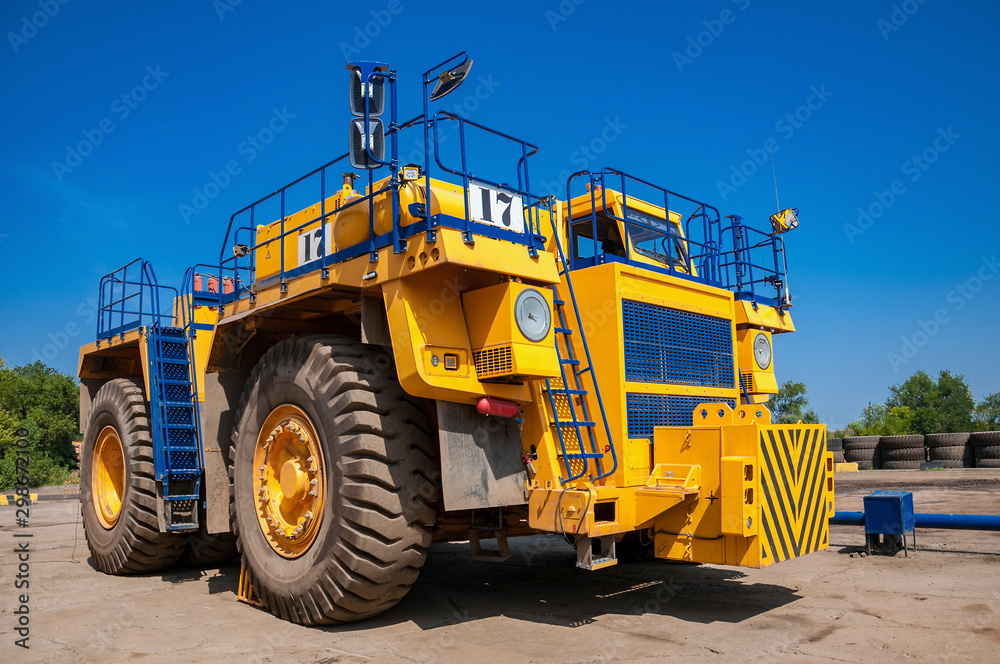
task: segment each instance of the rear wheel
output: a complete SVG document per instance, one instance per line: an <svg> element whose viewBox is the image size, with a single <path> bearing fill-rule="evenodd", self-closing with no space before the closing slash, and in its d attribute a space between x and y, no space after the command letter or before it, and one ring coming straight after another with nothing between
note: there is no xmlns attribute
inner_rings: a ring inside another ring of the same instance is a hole
<svg viewBox="0 0 1000 664"><path fill-rule="evenodd" d="M186 536L159 532L158 526L150 418L142 389L133 380L117 379L106 383L96 395L87 421L81 452L81 514L88 546L97 567L107 574L129 574L156 571L175 563L184 551Z"/></svg>
<svg viewBox="0 0 1000 664"><path fill-rule="evenodd" d="M200 568L221 566L235 559L238 554L235 536L229 533L208 534L206 527L204 514L202 514L198 531L190 534L187 539L187 544L180 562L187 566Z"/></svg>
<svg viewBox="0 0 1000 664"><path fill-rule="evenodd" d="M436 471L435 453L425 416L413 398L404 393L394 375L392 359L352 340L330 336L305 336L283 341L268 351L251 374L237 414L231 474L231 516L243 562L258 598L274 613L290 621L306 624L349 622L376 615L397 604L416 579L430 542L435 513L430 505L437 493L430 479Z"/></svg>

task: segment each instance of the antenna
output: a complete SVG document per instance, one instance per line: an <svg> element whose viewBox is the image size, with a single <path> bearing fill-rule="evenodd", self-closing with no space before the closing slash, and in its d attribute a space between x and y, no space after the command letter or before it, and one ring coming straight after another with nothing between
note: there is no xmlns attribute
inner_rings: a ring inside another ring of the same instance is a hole
<svg viewBox="0 0 1000 664"><path fill-rule="evenodd" d="M775 169L773 160L773 156L771 152L770 146L768 146L768 152L772 168L772 174L774 182L776 201L776 210L781 211L780 204L778 197L778 190L777 186Z"/></svg>

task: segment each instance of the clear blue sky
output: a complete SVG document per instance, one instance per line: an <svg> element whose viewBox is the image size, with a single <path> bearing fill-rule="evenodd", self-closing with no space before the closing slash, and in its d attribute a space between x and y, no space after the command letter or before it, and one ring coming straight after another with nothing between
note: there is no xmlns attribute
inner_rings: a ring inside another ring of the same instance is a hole
<svg viewBox="0 0 1000 664"><path fill-rule="evenodd" d="M39 359L75 375L78 347L94 337L90 305L100 276L140 255L154 262L161 281L177 285L186 265L215 258L230 213L346 150L347 119L345 57L385 60L400 72L402 116L419 113L419 72L464 48L474 57L473 80L447 107L482 89L471 117L541 145L532 182L555 182L561 171L615 165L760 223L775 209L771 167L746 164L746 181L732 175L771 138L781 203L799 207L802 226L787 237L797 333L775 341L778 378L805 381L812 404L829 425L842 426L915 370L965 373L977 398L999 390L1000 230L994 209L1000 136L997 127L1000 5L995 2L767 2L755 0L642 4L571 0L509 3L307 2L281 5L256 1L110 3L56 0L6 0L0 9L3 131L0 174L6 207L0 227L0 354L15 365ZM185 219L181 211L232 160L239 171L198 214ZM267 145L245 142L273 121L281 129ZM593 142L600 154L580 151Z"/></svg>

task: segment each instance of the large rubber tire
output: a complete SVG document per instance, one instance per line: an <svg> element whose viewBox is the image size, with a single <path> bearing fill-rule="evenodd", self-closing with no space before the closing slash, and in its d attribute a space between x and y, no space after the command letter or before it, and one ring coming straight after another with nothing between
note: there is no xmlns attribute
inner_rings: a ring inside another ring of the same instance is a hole
<svg viewBox="0 0 1000 664"><path fill-rule="evenodd" d="M875 449L879 441L880 436L860 436L858 437L847 437L842 439L843 447L845 451L866 449Z"/></svg>
<svg viewBox="0 0 1000 664"><path fill-rule="evenodd" d="M980 468L1000 468L1000 459L980 459L975 462L975 467Z"/></svg>
<svg viewBox="0 0 1000 664"><path fill-rule="evenodd" d="M1000 445L994 446L985 446L976 448L975 452L975 456L977 460L994 459L1000 459Z"/></svg>
<svg viewBox="0 0 1000 664"><path fill-rule="evenodd" d="M898 460L896 461L883 461L882 464L883 469L892 470L907 470L911 469L918 470L922 462L918 460Z"/></svg>
<svg viewBox="0 0 1000 664"><path fill-rule="evenodd" d="M180 561L185 566L200 568L219 567L234 560L238 554L235 535L228 533L209 534L206 529L203 513L199 531L189 534L186 548Z"/></svg>
<svg viewBox="0 0 1000 664"><path fill-rule="evenodd" d="M881 436L878 445L882 450L901 449L914 449L918 448L922 449L924 446L924 435L895 435L893 436Z"/></svg>
<svg viewBox="0 0 1000 664"><path fill-rule="evenodd" d="M921 447L919 448L885 449L880 451L880 456L884 467L888 468L886 462L914 461L919 462L925 460L925 450Z"/></svg>
<svg viewBox="0 0 1000 664"><path fill-rule="evenodd" d="M969 444L975 447L990 446L1000 446L1000 431L988 431L984 432L975 432L969 435Z"/></svg>
<svg viewBox="0 0 1000 664"><path fill-rule="evenodd" d="M874 463L877 468L880 457L879 450L873 448L869 449L845 449L844 451L845 459L849 462L857 462Z"/></svg>
<svg viewBox="0 0 1000 664"><path fill-rule="evenodd" d="M843 450L833 450L834 463L841 463L845 462L845 454Z"/></svg>
<svg viewBox="0 0 1000 664"><path fill-rule="evenodd" d="M173 533L160 533L158 526L151 422L143 390L137 382L129 379L115 379L101 387L94 399L87 419L81 453L80 490L82 520L89 549L97 568L108 574L123 575L157 571L176 563L184 551L187 537ZM108 427L112 427L120 442L124 458L124 483L120 509L112 526L107 528L98 515L92 483L95 468L94 459L98 437Z"/></svg>
<svg viewBox="0 0 1000 664"><path fill-rule="evenodd" d="M943 447L964 446L969 441L970 433L939 433L937 434L927 434L925 437L925 443L928 448Z"/></svg>
<svg viewBox="0 0 1000 664"><path fill-rule="evenodd" d="M828 438L826 442L826 448L828 452L843 451L843 442L841 438Z"/></svg>
<svg viewBox="0 0 1000 664"><path fill-rule="evenodd" d="M873 463L870 461L856 461L859 471L864 470L875 470Z"/></svg>
<svg viewBox="0 0 1000 664"><path fill-rule="evenodd" d="M964 460L972 462L974 458L974 449L963 445L961 446L937 447L928 449L930 461L949 460Z"/></svg>
<svg viewBox="0 0 1000 664"><path fill-rule="evenodd" d="M356 341L336 336L302 336L283 341L268 350L250 375L236 415L231 466L231 522L253 590L268 609L284 619L301 624L329 624L355 621L382 613L400 601L414 583L425 560L436 515L431 505L438 493L431 479L437 474L436 447L425 416L417 401L400 388L392 359ZM321 450L325 495L310 543L297 557L284 557L270 544L258 519L253 485L255 474L254 453L262 427L273 410L289 403L311 419Z"/></svg>

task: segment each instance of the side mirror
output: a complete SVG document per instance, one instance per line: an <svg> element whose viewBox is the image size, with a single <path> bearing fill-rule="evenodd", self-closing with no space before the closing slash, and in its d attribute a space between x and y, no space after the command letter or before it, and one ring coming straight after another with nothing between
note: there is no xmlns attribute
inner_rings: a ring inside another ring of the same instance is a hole
<svg viewBox="0 0 1000 664"><path fill-rule="evenodd" d="M772 227L774 233L779 234L789 231L795 228L799 225L799 221L797 217L798 208L790 209L786 208L770 216L770 220Z"/></svg>
<svg viewBox="0 0 1000 664"><path fill-rule="evenodd" d="M349 147L350 161L353 168L370 170L380 167L384 159L385 146L384 127L381 118L369 119L367 129L363 118L353 118L350 123Z"/></svg>
<svg viewBox="0 0 1000 664"><path fill-rule="evenodd" d="M351 73L349 96L351 111L355 117L364 117L366 104L370 118L381 115L384 109L385 87L385 79L381 76L376 76L369 82L369 76L376 71L385 71L386 67L380 63L370 62L351 62L346 64Z"/></svg>
<svg viewBox="0 0 1000 664"><path fill-rule="evenodd" d="M430 96L430 101L435 101L443 97L451 92L459 86L465 79L472 65L472 60L467 60L457 66L440 74Z"/></svg>

